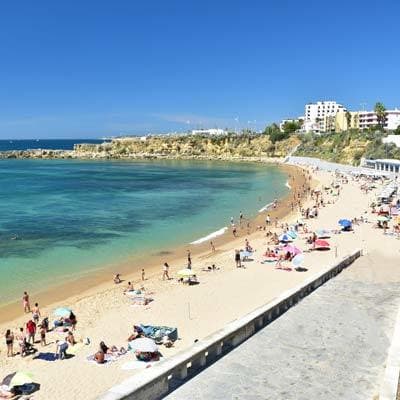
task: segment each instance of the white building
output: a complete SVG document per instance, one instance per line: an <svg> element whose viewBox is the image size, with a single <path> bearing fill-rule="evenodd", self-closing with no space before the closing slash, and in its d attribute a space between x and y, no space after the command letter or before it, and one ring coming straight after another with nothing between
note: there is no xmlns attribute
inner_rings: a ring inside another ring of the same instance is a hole
<svg viewBox="0 0 400 400"><path fill-rule="evenodd" d="M358 111L359 121L359 129L363 130L364 129L368 129L377 125L378 123L377 114L373 111ZM386 110L386 120L384 125L384 129L389 130L395 130L400 124L400 109L395 109L393 110Z"/></svg>
<svg viewBox="0 0 400 400"><path fill-rule="evenodd" d="M224 135L228 132L223 129L214 128L210 129L202 129L192 130L191 133L193 135Z"/></svg>
<svg viewBox="0 0 400 400"><path fill-rule="evenodd" d="M305 109L304 131L307 132L314 131L318 133L323 133L329 131L334 130L334 119L339 111L346 111L343 105L336 103L336 101L317 101L319 102L306 104Z"/></svg>

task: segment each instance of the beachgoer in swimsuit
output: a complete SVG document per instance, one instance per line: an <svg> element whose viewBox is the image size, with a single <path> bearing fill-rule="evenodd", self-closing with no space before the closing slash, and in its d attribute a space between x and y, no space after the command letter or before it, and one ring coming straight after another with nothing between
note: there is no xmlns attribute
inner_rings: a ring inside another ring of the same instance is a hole
<svg viewBox="0 0 400 400"><path fill-rule="evenodd" d="M239 250L235 250L235 263L237 268L240 268L242 266L241 263L240 252Z"/></svg>
<svg viewBox="0 0 400 400"><path fill-rule="evenodd" d="M27 292L25 291L22 298L24 311L25 313L29 313L30 311L29 296Z"/></svg>
<svg viewBox="0 0 400 400"><path fill-rule="evenodd" d="M38 324L40 316L41 316L40 310L38 304L39 303L35 303L35 305L32 311L32 315L33 321L37 324Z"/></svg>
<svg viewBox="0 0 400 400"><path fill-rule="evenodd" d="M166 277L168 281L170 279L169 274L169 267L168 263L165 262L163 266L163 274L162 278L164 281Z"/></svg>
<svg viewBox="0 0 400 400"><path fill-rule="evenodd" d="M5 338L7 349L7 357L11 357L14 356L13 349L14 336L10 329L7 329L5 336Z"/></svg>

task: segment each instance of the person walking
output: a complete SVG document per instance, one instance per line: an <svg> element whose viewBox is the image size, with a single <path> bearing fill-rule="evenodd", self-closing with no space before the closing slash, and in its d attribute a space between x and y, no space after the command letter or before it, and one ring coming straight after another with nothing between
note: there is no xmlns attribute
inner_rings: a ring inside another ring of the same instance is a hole
<svg viewBox="0 0 400 400"><path fill-rule="evenodd" d="M237 268L240 268L242 266L241 263L240 252L239 250L235 250L235 263Z"/></svg>
<svg viewBox="0 0 400 400"><path fill-rule="evenodd" d="M163 274L162 278L163 280L167 279L168 280L170 279L169 274L169 266L167 262L165 262L163 266Z"/></svg>
<svg viewBox="0 0 400 400"><path fill-rule="evenodd" d="M192 265L191 255L190 250L187 250L187 255L188 269L191 269Z"/></svg>

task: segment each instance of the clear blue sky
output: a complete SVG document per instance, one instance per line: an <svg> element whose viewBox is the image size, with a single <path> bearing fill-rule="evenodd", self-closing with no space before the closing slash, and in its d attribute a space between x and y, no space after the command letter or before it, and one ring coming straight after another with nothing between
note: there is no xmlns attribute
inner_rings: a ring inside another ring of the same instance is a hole
<svg viewBox="0 0 400 400"><path fill-rule="evenodd" d="M370 109L378 99L388 107L400 106L400 0L270 1L241 1L227 0L177 1L173 0L147 1L89 1L19 0L2 2L0 8L0 138L37 138L96 137L126 133L140 133L199 127L234 127L238 117L240 126L260 127L282 118L302 115L304 103L321 99L337 100L352 109L359 109L364 101Z"/></svg>

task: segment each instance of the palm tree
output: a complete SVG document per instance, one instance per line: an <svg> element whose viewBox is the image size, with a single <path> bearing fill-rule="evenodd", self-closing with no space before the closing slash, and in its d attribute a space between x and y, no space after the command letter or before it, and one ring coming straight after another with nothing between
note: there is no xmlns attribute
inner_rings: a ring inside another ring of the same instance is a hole
<svg viewBox="0 0 400 400"><path fill-rule="evenodd" d="M379 128L383 130L384 126L385 128L386 118L386 109L383 103L379 102L378 101L375 105L374 110L377 116L377 121Z"/></svg>
<svg viewBox="0 0 400 400"><path fill-rule="evenodd" d="M348 111L346 111L346 115L345 113L347 124L347 129L348 131L351 127L351 122L352 116L350 112Z"/></svg>

